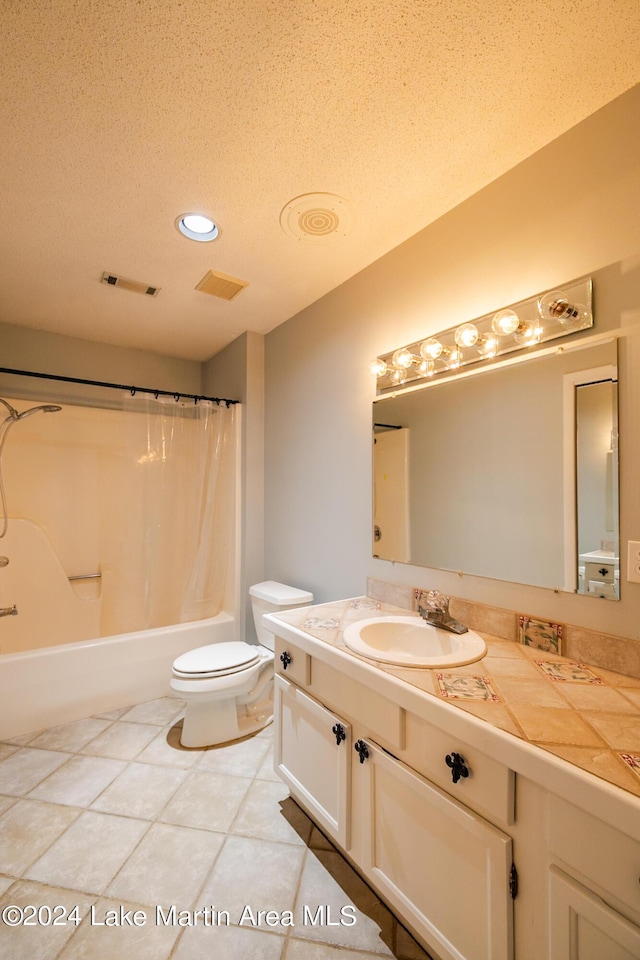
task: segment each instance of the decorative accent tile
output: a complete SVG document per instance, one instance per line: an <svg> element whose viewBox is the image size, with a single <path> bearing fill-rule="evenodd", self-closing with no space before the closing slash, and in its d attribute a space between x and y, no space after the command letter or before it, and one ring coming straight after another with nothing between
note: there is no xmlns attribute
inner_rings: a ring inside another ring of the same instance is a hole
<svg viewBox="0 0 640 960"><path fill-rule="evenodd" d="M555 681L581 683L596 684L603 684L603 680L590 670L587 665L582 663L570 662L559 662L534 660L534 661L551 680Z"/></svg>
<svg viewBox="0 0 640 960"><path fill-rule="evenodd" d="M636 775L640 778L640 755L634 754L630 754L620 753L619 755L624 762L631 768Z"/></svg>
<svg viewBox="0 0 640 960"><path fill-rule="evenodd" d="M302 624L302 629L309 630L336 630L340 624L340 618L307 617Z"/></svg>
<svg viewBox="0 0 640 960"><path fill-rule="evenodd" d="M518 633L518 641L524 645L560 655L562 651L562 642L564 630L563 625L519 614L518 619L519 628Z"/></svg>
<svg viewBox="0 0 640 960"><path fill-rule="evenodd" d="M351 601L349 607L352 609L380 610L382 605L380 601L366 597L360 597Z"/></svg>
<svg viewBox="0 0 640 960"><path fill-rule="evenodd" d="M445 674L437 673L436 677L441 697L449 699L480 700L487 701L500 702L500 698L494 691L488 678L477 676L468 676L453 674Z"/></svg>

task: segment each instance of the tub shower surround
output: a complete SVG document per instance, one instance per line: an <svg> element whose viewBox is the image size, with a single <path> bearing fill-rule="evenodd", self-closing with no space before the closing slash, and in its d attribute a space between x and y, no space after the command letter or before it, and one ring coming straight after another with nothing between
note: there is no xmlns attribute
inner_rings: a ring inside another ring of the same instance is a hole
<svg viewBox="0 0 640 960"><path fill-rule="evenodd" d="M236 488L237 480L236 444L238 419L233 408L203 400L198 403L166 397L148 398L126 394L117 409L64 404L54 417L28 417L19 431L12 432L3 450L3 473L9 522L2 549L5 562L0 578L0 608L16 606L18 615L3 619L0 654L9 654L120 635L213 617L233 604L237 534ZM13 400L21 409L28 401Z"/></svg>
<svg viewBox="0 0 640 960"><path fill-rule="evenodd" d="M488 654L479 662L445 670L406 668L376 663L377 668L532 745L538 747L634 795L640 797L640 679L576 659L569 649L564 657L553 645L547 649L549 635L561 638L562 632L551 629L558 626L528 618L520 625L516 614L490 607L451 600L453 615L484 635ZM373 663L347 649L342 636L349 623L381 613L394 614L413 608L415 590L370 580L369 596L281 614L279 619L365 662ZM539 645L534 646L531 641L537 638Z"/></svg>

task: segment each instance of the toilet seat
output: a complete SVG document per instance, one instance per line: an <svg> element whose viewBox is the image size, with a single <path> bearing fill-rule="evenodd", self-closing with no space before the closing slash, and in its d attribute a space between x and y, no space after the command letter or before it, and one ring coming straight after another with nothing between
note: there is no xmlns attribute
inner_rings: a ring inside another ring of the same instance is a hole
<svg viewBox="0 0 640 960"><path fill-rule="evenodd" d="M173 664L173 675L180 678L195 680L230 676L247 671L257 665L263 658L260 648L241 641L234 641L215 644L211 644L194 649L178 657Z"/></svg>
<svg viewBox="0 0 640 960"><path fill-rule="evenodd" d="M209 644L180 655L175 659L169 685L173 695L183 700L185 709L180 739L181 746L188 748L201 748L229 742L260 731L273 720L274 657L275 642L272 628L262 621L265 614L314 602L311 593L273 581L265 581L250 588L251 601L257 644L239 640ZM226 625L223 636L239 636L234 627L234 618L224 613ZM197 636L216 636L217 632L198 632ZM201 625L207 629L206 621Z"/></svg>

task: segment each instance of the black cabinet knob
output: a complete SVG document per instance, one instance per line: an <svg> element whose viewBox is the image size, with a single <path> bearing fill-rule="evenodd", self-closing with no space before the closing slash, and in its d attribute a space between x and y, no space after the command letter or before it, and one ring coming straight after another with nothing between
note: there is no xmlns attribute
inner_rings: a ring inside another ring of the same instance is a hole
<svg viewBox="0 0 640 960"><path fill-rule="evenodd" d="M283 669L286 671L287 667L291 664L292 658L290 654L286 651L281 654L280 659L283 665Z"/></svg>
<svg viewBox="0 0 640 960"><path fill-rule="evenodd" d="M339 723L337 723L332 727L332 731L336 738L336 742L338 746L346 739L346 734L343 725Z"/></svg>
<svg viewBox="0 0 640 960"><path fill-rule="evenodd" d="M361 765L369 757L369 753L367 745L363 740L359 740L355 742L354 747L355 751L359 754L359 758Z"/></svg>
<svg viewBox="0 0 640 960"><path fill-rule="evenodd" d="M452 780L454 784L458 782L460 778L467 778L469 775L469 771L462 756L457 753L453 752L445 757L445 762L452 772Z"/></svg>

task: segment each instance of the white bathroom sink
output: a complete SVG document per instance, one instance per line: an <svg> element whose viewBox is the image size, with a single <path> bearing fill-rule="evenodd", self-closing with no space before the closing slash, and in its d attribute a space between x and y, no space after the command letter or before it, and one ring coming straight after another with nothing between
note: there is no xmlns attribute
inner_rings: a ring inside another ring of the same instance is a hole
<svg viewBox="0 0 640 960"><path fill-rule="evenodd" d="M354 652L371 659L389 664L416 667L452 667L471 663L485 657L487 645L477 633L470 631L460 635L454 634L429 624L417 616L391 616L357 621L347 627L343 635L346 646Z"/></svg>

